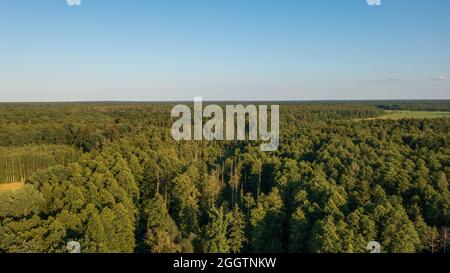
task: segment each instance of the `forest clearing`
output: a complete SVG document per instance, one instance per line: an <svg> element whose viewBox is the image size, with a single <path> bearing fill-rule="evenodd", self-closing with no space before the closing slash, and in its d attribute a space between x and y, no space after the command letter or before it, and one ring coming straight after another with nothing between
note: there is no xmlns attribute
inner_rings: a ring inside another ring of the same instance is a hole
<svg viewBox="0 0 450 273"><path fill-rule="evenodd" d="M7 191L15 191L23 187L24 186L24 182L14 182L12 183L0 184L0 193Z"/></svg>
<svg viewBox="0 0 450 273"><path fill-rule="evenodd" d="M382 115L378 117L365 119L366 120L373 120L377 119L382 120L390 120L411 119L427 119L446 118L450 118L450 112L448 111L420 111L398 110L386 110L386 112Z"/></svg>

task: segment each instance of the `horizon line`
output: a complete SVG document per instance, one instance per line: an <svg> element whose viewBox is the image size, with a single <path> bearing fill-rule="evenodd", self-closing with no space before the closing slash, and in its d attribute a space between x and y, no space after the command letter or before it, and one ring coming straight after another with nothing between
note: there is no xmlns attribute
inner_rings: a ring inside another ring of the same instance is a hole
<svg viewBox="0 0 450 273"><path fill-rule="evenodd" d="M246 99L242 100L232 99L207 100L203 100L203 102L217 103L234 102L274 102L285 103L308 102L385 102L406 102L410 101L414 102L421 101L449 101L450 103L450 98L434 99L415 99L417 98L411 99L399 98L397 99L319 99L297 100L293 99L269 100L250 100ZM0 101L0 104L22 104L43 103L47 104L68 103L183 103L194 102L194 98L191 100L78 100L44 101Z"/></svg>

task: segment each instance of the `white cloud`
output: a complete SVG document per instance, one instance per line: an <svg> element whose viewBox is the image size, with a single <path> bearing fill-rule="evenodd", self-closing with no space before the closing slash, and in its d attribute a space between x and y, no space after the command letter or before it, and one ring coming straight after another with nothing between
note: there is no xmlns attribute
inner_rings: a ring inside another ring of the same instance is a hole
<svg viewBox="0 0 450 273"><path fill-rule="evenodd" d="M447 76L441 75L434 78L432 78L432 80L441 81L447 81L449 78Z"/></svg>
<svg viewBox="0 0 450 273"><path fill-rule="evenodd" d="M66 0L67 4L70 6L80 6L81 4L81 0Z"/></svg>
<svg viewBox="0 0 450 273"><path fill-rule="evenodd" d="M367 0L367 4L371 6L378 6L382 5L381 0Z"/></svg>

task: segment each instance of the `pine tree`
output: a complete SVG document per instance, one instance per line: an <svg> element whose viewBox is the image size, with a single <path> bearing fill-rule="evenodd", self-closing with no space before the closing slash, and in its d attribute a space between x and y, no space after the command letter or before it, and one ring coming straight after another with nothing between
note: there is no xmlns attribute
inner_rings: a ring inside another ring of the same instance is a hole
<svg viewBox="0 0 450 273"><path fill-rule="evenodd" d="M174 253L182 250L181 246L177 243L181 236L174 222L170 216L163 198L160 194L157 194L154 199L150 200L145 206L144 212L144 216L146 220L146 230L147 228L145 242L152 253L161 253L170 252Z"/></svg>
<svg viewBox="0 0 450 273"><path fill-rule="evenodd" d="M191 166L188 171L176 177L173 181L174 188L173 189L173 196L176 219L181 231L186 235L190 233L196 233L198 230L198 218L199 204L198 204L200 193L196 186L198 176L197 172L193 166Z"/></svg>
<svg viewBox="0 0 450 273"><path fill-rule="evenodd" d="M233 211L229 213L229 230L228 234L230 251L233 253L239 253L241 250L245 241L246 241L245 234L245 221L244 216L237 205L233 208Z"/></svg>
<svg viewBox="0 0 450 273"><path fill-rule="evenodd" d="M116 232L116 239L118 242L117 247L118 245L118 252L133 253L135 246L135 220L133 212L129 211L123 203L118 203L113 209L114 213L115 211L114 229Z"/></svg>
<svg viewBox="0 0 450 273"><path fill-rule="evenodd" d="M403 207L397 205L393 207L389 205L387 214L382 218L381 227L382 225L380 237L381 239L381 244L384 251L388 252L397 253L404 253L415 252L418 246L420 248L420 241L419 236L413 225L412 221L410 221Z"/></svg>
<svg viewBox="0 0 450 273"><path fill-rule="evenodd" d="M83 246L84 252L91 253L102 252L106 252L108 251L106 239L105 230L103 225L102 220L97 210L93 204L89 204L84 212L85 218L87 222L86 225L86 229L84 233Z"/></svg>
<svg viewBox="0 0 450 273"><path fill-rule="evenodd" d="M342 242L339 236L337 227L332 216L329 216L324 219L317 222L314 226L310 243L309 243L311 251L317 253L332 253L343 252Z"/></svg>
<svg viewBox="0 0 450 273"><path fill-rule="evenodd" d="M225 213L223 207L218 208L220 209L213 208L209 214L210 220L209 224L205 227L205 236L203 246L203 251L207 253L228 253L230 250L229 242L227 238L228 228L228 223L229 219Z"/></svg>

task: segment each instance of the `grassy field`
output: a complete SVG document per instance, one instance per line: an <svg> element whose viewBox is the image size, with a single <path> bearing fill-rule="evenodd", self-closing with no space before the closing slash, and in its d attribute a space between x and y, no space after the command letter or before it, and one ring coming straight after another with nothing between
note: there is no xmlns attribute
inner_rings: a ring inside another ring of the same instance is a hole
<svg viewBox="0 0 450 273"><path fill-rule="evenodd" d="M12 183L0 184L0 193L9 190L14 191L19 189L23 187L24 183L22 182L16 182Z"/></svg>
<svg viewBox="0 0 450 273"><path fill-rule="evenodd" d="M429 111L416 111L396 110L387 110L385 114L381 116L375 118L365 119L368 120L373 120L377 119L386 120L412 119L425 119L446 118L450 118L450 112L436 111L437 112Z"/></svg>

